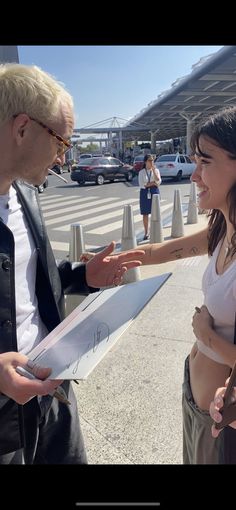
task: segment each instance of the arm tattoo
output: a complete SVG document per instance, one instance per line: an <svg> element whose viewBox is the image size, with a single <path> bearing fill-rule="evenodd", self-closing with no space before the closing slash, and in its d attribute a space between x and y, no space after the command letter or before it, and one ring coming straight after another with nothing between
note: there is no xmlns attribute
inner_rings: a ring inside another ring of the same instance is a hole
<svg viewBox="0 0 236 510"><path fill-rule="evenodd" d="M181 249L175 249L175 250L170 252L171 256L173 254L175 254L175 258L178 259L182 258L182 254L180 252L184 251L183 250L183 248L179 248Z"/></svg>
<svg viewBox="0 0 236 510"><path fill-rule="evenodd" d="M190 253L193 255L195 255L199 253L199 249L195 246L194 246L190 249Z"/></svg>
<svg viewBox="0 0 236 510"><path fill-rule="evenodd" d="M173 254L175 254L175 258L178 259L182 258L182 256L183 256L181 252L183 252L183 248L178 248L180 249L176 249L170 252L171 256ZM195 246L193 246L190 250L189 252L191 256L195 256L199 253L199 249Z"/></svg>

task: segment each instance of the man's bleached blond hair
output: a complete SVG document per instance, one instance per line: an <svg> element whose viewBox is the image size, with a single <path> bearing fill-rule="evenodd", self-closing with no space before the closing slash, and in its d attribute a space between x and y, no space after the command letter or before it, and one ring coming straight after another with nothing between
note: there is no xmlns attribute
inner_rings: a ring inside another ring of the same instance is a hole
<svg viewBox="0 0 236 510"><path fill-rule="evenodd" d="M38 67L12 63L0 64L0 126L15 115L21 113L25 113L34 118L43 122L47 123L56 119L60 110L62 104L67 104L73 111L73 101L72 97L58 81L52 76Z"/></svg>

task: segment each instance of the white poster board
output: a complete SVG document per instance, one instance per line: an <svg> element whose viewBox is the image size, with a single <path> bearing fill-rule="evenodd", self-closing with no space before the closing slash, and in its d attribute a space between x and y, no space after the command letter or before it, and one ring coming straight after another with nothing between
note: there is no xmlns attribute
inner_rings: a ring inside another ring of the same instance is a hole
<svg viewBox="0 0 236 510"><path fill-rule="evenodd" d="M170 277L171 273L166 273L161 275L121 286L104 290L91 294L61 323L28 354L29 359L36 362L41 366L53 368L49 379L85 379L129 326L133 320L152 297Z"/></svg>

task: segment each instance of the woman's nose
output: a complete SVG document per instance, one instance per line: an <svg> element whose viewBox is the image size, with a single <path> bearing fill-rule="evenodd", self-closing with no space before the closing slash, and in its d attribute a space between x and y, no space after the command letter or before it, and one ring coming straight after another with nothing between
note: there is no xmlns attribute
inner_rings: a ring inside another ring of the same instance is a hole
<svg viewBox="0 0 236 510"><path fill-rule="evenodd" d="M200 173L200 165L197 164L191 176L190 177L191 182L196 182L201 178Z"/></svg>

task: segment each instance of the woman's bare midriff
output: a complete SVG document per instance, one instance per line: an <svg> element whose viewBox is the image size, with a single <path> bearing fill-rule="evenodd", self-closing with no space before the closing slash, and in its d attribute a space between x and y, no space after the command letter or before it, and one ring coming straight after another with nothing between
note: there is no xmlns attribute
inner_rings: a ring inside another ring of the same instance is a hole
<svg viewBox="0 0 236 510"><path fill-rule="evenodd" d="M213 399L215 392L217 388L225 385L225 381L229 375L231 369L226 365L220 364L209 358L199 351L196 342L191 351L189 359L191 388L193 396L195 402L201 409L209 411L209 407L210 403Z"/></svg>

